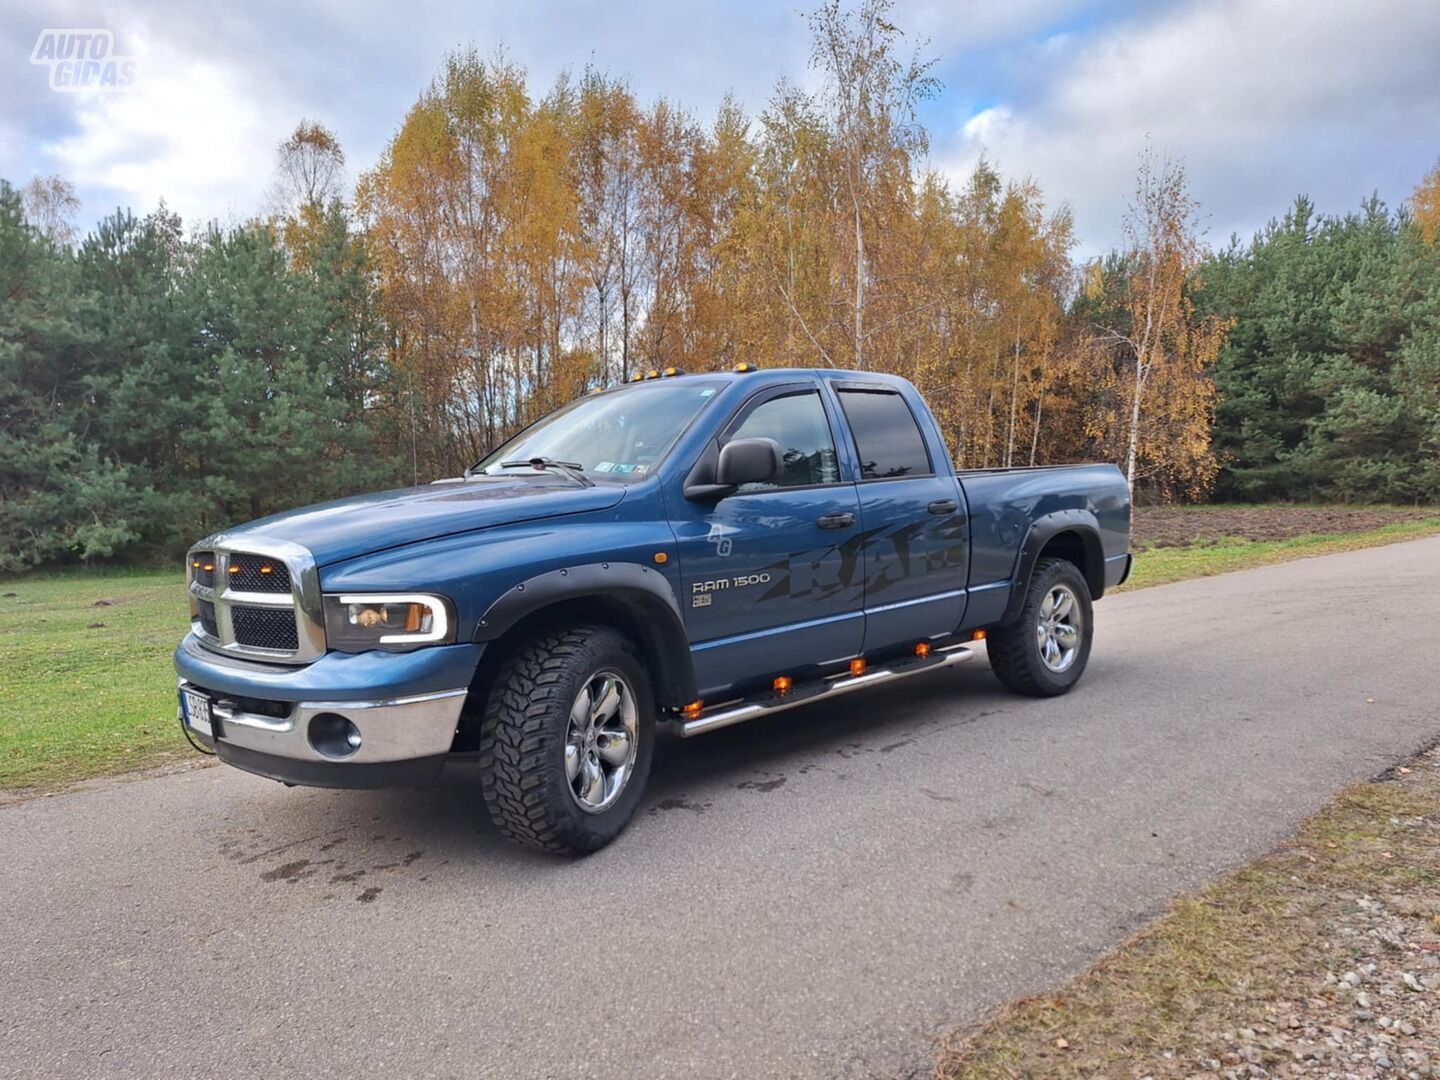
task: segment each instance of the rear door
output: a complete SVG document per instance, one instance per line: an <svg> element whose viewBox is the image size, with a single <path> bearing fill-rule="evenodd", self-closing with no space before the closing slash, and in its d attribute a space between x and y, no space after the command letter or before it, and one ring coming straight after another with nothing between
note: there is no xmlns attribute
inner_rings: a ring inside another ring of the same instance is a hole
<svg viewBox="0 0 1440 1080"><path fill-rule="evenodd" d="M734 438L770 437L782 447L784 473L772 483L747 485L720 501L681 501L670 509L680 555L684 610L701 696L780 673L801 674L807 669L858 654L863 633L863 576L858 556L859 507L855 484L842 480L832 410L813 380L769 387L748 398L722 430L710 452Z"/></svg>
<svg viewBox="0 0 1440 1080"><path fill-rule="evenodd" d="M860 470L858 489L863 536L865 629L864 648L866 652L950 634L958 627L964 611L968 529L957 481L942 462L935 461L910 403L891 385L844 381L834 386L852 436Z"/></svg>

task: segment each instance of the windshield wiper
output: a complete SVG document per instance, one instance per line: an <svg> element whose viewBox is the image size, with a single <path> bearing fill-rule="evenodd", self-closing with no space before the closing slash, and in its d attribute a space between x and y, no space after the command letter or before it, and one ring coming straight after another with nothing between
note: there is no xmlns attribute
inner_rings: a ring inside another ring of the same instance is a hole
<svg viewBox="0 0 1440 1080"><path fill-rule="evenodd" d="M578 463L560 461L545 457L532 457L534 458L503 461L499 464L502 468L519 467L528 467L538 470L554 469L579 482L581 486L588 487L595 486L593 481L585 475L582 464Z"/></svg>

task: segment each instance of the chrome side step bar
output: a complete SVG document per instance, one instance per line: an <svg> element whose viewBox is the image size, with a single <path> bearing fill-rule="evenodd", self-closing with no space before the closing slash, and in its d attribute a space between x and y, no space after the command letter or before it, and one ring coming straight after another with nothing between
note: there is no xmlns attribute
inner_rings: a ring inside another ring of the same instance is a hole
<svg viewBox="0 0 1440 1080"><path fill-rule="evenodd" d="M944 649L938 649L928 658L907 660L854 676L843 675L835 678L796 686L786 694L773 693L759 700L754 699L718 705L678 724L679 735L690 737L766 715L782 712L795 707L833 698L853 691L952 666L973 658L974 652L964 645L954 645Z"/></svg>

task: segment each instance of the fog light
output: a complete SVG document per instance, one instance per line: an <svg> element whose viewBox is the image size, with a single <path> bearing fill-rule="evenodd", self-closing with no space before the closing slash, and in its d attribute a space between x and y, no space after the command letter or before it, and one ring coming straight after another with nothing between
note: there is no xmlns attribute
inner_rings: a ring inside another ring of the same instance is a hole
<svg viewBox="0 0 1440 1080"><path fill-rule="evenodd" d="M342 759L353 755L361 746L362 738L358 728L347 718L335 713L319 713L309 721L308 735L311 746L322 756L333 759Z"/></svg>

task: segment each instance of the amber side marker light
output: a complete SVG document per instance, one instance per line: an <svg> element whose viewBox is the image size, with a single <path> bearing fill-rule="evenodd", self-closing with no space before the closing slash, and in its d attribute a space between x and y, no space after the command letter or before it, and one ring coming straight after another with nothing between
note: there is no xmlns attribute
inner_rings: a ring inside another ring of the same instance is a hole
<svg viewBox="0 0 1440 1080"><path fill-rule="evenodd" d="M668 554L664 552L658 552L654 554L653 559L656 564L662 565L668 562Z"/></svg>
<svg viewBox="0 0 1440 1080"><path fill-rule="evenodd" d="M859 676L865 674L867 667L867 663L865 659L861 658L854 658L849 663L849 672L851 676Z"/></svg>
<svg viewBox="0 0 1440 1080"><path fill-rule="evenodd" d="M932 649L929 643L925 642L920 642L915 646L914 651L915 655L920 658L926 658L931 654Z"/></svg>
<svg viewBox="0 0 1440 1080"><path fill-rule="evenodd" d="M695 700L683 706L681 710L683 718L688 719L695 719L700 715L704 708L704 704L703 700Z"/></svg>
<svg viewBox="0 0 1440 1080"><path fill-rule="evenodd" d="M987 631L983 629L978 629L973 632L971 639L973 641L981 641L987 639Z"/></svg>
<svg viewBox="0 0 1440 1080"><path fill-rule="evenodd" d="M792 689L793 681L791 677L787 676L781 676L774 679L772 685L774 692L780 695L786 694Z"/></svg>

